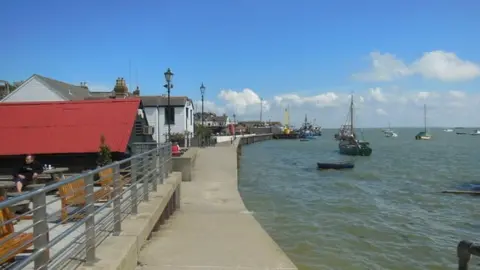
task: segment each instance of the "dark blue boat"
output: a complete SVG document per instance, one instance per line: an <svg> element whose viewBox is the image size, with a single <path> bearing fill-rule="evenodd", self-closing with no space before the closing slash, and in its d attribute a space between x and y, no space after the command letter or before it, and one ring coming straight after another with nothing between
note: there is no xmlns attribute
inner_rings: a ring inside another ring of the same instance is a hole
<svg viewBox="0 0 480 270"><path fill-rule="evenodd" d="M354 163L346 162L336 162L334 163L317 163L317 168L320 169L333 169L337 170L342 169L350 169L354 168Z"/></svg>

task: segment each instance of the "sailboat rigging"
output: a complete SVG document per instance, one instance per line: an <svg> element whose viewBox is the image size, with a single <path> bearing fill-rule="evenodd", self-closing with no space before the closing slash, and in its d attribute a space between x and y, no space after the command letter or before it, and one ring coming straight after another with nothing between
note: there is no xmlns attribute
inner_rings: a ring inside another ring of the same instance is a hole
<svg viewBox="0 0 480 270"><path fill-rule="evenodd" d="M430 133L428 133L427 126L427 108L425 103L424 105L424 131L418 133L415 137L416 140L430 140L432 137Z"/></svg>
<svg viewBox="0 0 480 270"><path fill-rule="evenodd" d="M340 141L339 144L339 150L340 154L355 156L370 156L372 152L369 142L358 140L354 128L354 108L353 95L352 93L349 111L349 116L346 124L342 126L338 134L335 135L336 139Z"/></svg>

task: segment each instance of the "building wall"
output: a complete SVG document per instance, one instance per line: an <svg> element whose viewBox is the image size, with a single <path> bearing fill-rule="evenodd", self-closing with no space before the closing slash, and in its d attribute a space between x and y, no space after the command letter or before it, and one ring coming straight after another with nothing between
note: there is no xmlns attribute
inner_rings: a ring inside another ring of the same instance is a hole
<svg viewBox="0 0 480 270"><path fill-rule="evenodd" d="M32 78L14 91L5 97L1 102L13 102L46 101L66 101L61 96L52 91L36 78L32 76Z"/></svg>
<svg viewBox="0 0 480 270"><path fill-rule="evenodd" d="M145 111L147 119L149 125L154 127L154 132L153 139L163 144L166 140L166 135L168 132L168 126L165 121L165 111L166 107L145 107ZM174 107L175 115L175 122L171 126L171 133L180 133L184 134L186 130L193 133L194 131L194 125L190 120L190 113L192 117L194 112L190 112L194 107L190 104L190 106L182 107ZM187 122L186 109L188 108L189 112L188 123Z"/></svg>

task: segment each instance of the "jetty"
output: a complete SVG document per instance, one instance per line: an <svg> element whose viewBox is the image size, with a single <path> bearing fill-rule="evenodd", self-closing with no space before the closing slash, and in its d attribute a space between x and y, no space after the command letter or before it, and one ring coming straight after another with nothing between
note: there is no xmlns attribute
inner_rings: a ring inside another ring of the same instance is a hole
<svg viewBox="0 0 480 270"><path fill-rule="evenodd" d="M291 270L297 269L287 256L263 229L251 213L246 208L238 191L237 168L237 144L241 143L239 137L232 146L227 144L216 147L199 149L192 173L192 182L182 182L182 187L180 208L161 229L154 233L150 241L146 243L143 249L140 253L138 269L152 270L169 269L277 269Z"/></svg>

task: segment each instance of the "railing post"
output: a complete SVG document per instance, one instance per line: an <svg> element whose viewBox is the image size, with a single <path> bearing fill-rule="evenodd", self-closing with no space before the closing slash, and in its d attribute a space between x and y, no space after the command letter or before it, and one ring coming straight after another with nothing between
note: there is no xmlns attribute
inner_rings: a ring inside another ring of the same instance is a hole
<svg viewBox="0 0 480 270"><path fill-rule="evenodd" d="M158 179L157 162L157 154L158 150L156 150L151 152L149 161L150 167L149 165L150 170L150 174L152 177L152 182L151 180L152 187L152 191L156 192L157 191Z"/></svg>
<svg viewBox="0 0 480 270"><path fill-rule="evenodd" d="M85 179L85 198L86 204L85 208L86 216L85 226L86 238L85 244L86 248L86 266L92 266L96 260L95 256L96 252L95 225L94 214L95 209L94 206L95 201L94 194L94 174L89 174Z"/></svg>
<svg viewBox="0 0 480 270"><path fill-rule="evenodd" d="M161 150L157 144L156 158L155 163L156 161L155 170L156 168L157 180L156 182L158 186L158 184L162 184L163 180L161 168Z"/></svg>
<svg viewBox="0 0 480 270"><path fill-rule="evenodd" d="M137 180L137 163L136 158L132 158L130 164L131 162L131 184L130 188L131 202L131 214L134 215L138 214L138 199Z"/></svg>
<svg viewBox="0 0 480 270"><path fill-rule="evenodd" d="M167 145L165 144L163 144L161 149L162 161L162 176L163 176L162 180L162 184L164 183L164 179L168 177L168 168L166 162L169 160L166 157L167 154L166 149Z"/></svg>
<svg viewBox="0 0 480 270"><path fill-rule="evenodd" d="M142 178L143 178L142 184L143 186L143 200L145 201L149 201L149 188L148 183L149 185L148 177L144 174ZM147 156L148 158L148 155L144 153L142 157L140 157L143 163L142 167L144 168L149 167L148 160L148 159L144 157Z"/></svg>
<svg viewBox="0 0 480 270"><path fill-rule="evenodd" d="M113 168L114 169L113 182L112 199L113 197L113 212L114 230L113 235L116 236L120 235L121 231L121 194L122 192L121 187L120 164L116 161L115 164Z"/></svg>
<svg viewBox="0 0 480 270"><path fill-rule="evenodd" d="M168 172L169 176L171 174L173 170L173 166L172 151L172 145L170 142L167 150L168 152Z"/></svg>
<svg viewBox="0 0 480 270"><path fill-rule="evenodd" d="M34 223L33 232L33 244L35 252L42 252L39 256L35 258L34 265L34 269L47 269L49 260L49 250L47 246L49 242L48 235L47 213L46 208L46 194L47 193L43 192L39 194L32 197L33 206L33 225Z"/></svg>

